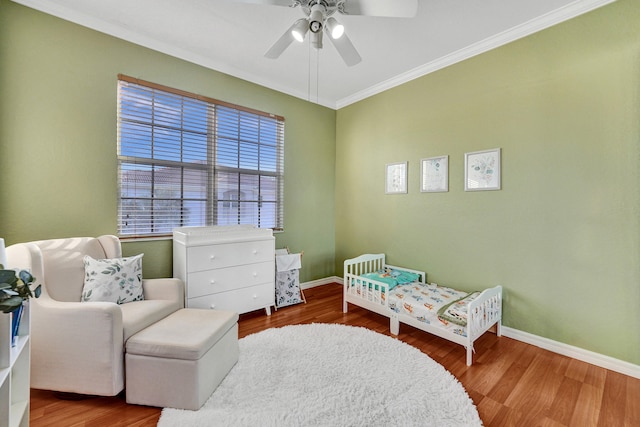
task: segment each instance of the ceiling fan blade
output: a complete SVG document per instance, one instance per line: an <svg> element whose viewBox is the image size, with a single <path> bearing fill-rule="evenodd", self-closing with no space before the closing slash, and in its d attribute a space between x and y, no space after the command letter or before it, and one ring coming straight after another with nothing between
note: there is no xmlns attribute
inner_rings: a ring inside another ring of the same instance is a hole
<svg viewBox="0 0 640 427"><path fill-rule="evenodd" d="M345 33L339 39L333 39L330 34L327 34L327 38L329 39L336 49L344 61L348 66L352 66L358 64L362 59L354 46L351 41Z"/></svg>
<svg viewBox="0 0 640 427"><path fill-rule="evenodd" d="M264 56L271 59L275 59L279 57L294 40L292 33L293 28L295 27L296 23L289 27L286 31L271 47L265 54Z"/></svg>
<svg viewBox="0 0 640 427"><path fill-rule="evenodd" d="M299 4L294 0L235 0L235 2L241 3L256 4L271 5L282 6L293 7Z"/></svg>
<svg viewBox="0 0 640 427"><path fill-rule="evenodd" d="M390 0L386 1L378 0L346 0L342 7L341 12L347 15L360 15L384 17L407 17L405 18L416 17L418 5L418 0Z"/></svg>

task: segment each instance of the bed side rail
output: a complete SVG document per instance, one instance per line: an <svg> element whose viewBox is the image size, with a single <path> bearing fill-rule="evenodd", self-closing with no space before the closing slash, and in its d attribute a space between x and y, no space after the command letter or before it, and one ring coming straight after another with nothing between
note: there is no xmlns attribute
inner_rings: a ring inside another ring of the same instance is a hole
<svg viewBox="0 0 640 427"><path fill-rule="evenodd" d="M484 290L478 297L469 303L467 325L467 334L472 340L479 336L489 329L493 324L497 324L497 335L501 335L500 326L501 328L502 304L502 288L499 284L498 286Z"/></svg>
<svg viewBox="0 0 640 427"><path fill-rule="evenodd" d="M383 306L387 306L388 302L386 297L389 291L387 284L374 280L351 274L345 274L344 282L345 292L349 297L367 301L379 304Z"/></svg>
<svg viewBox="0 0 640 427"><path fill-rule="evenodd" d="M373 280L360 277L361 275L377 271L383 268L385 264L385 254L364 254L352 259L345 260L344 265L344 299L350 298L367 301L386 306L386 294L389 288L386 284ZM346 313L346 301L344 310Z"/></svg>

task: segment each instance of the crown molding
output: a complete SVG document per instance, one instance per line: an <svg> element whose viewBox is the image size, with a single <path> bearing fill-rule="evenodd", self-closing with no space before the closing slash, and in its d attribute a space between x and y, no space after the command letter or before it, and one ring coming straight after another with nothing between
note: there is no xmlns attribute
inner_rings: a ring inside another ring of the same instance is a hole
<svg viewBox="0 0 640 427"><path fill-rule="evenodd" d="M568 20L613 2L617 0L577 0L540 17L519 25L411 70L334 102L320 97L313 100L308 92L303 93L246 72L230 65L160 41L137 33L121 26L103 21L66 7L61 6L46 0L11 0L14 2L124 40L231 76L310 102L326 107L337 110L418 78L455 64Z"/></svg>
<svg viewBox="0 0 640 427"><path fill-rule="evenodd" d="M154 38L146 36L119 25L101 20L70 8L60 6L45 0L12 0L13 2L76 24L161 53L176 58L258 85L263 87L335 110L335 102L319 97L312 98L310 93L294 90L284 85L278 84L224 63L209 58L189 50L180 48L174 45L161 42Z"/></svg>
<svg viewBox="0 0 640 427"><path fill-rule="evenodd" d="M335 106L337 110L418 78L507 44L568 20L614 2L617 0L578 0L572 3L540 17L519 25L473 44L402 74L337 101Z"/></svg>

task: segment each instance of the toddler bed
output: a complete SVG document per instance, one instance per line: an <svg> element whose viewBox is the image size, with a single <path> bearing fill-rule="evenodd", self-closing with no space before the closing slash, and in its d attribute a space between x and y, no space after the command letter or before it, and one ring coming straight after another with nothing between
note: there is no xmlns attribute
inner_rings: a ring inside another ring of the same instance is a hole
<svg viewBox="0 0 640 427"><path fill-rule="evenodd" d="M485 290L471 293L433 284L427 284L425 272L385 264L385 254L367 254L344 261L344 285L343 312L348 312L348 302L390 318L390 332L398 336L400 323L406 324L466 347L466 363L469 367L472 363L473 343L495 324L497 336L501 335L502 286L497 286Z"/></svg>

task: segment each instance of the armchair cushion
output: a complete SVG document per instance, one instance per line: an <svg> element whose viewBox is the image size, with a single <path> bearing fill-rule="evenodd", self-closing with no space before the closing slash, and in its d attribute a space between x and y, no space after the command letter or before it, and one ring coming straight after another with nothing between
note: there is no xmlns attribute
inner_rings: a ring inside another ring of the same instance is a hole
<svg viewBox="0 0 640 427"><path fill-rule="evenodd" d="M123 330L123 338L125 342L133 335L140 331L164 318L170 314L180 309L182 304L178 301L164 300L147 300L143 301L138 301L126 304L120 306L122 312Z"/></svg>
<svg viewBox="0 0 640 427"><path fill-rule="evenodd" d="M34 250L39 252L40 265L29 267L36 278L44 284L43 292L55 300L69 302L80 302L84 280L84 273L83 256L88 255L95 259L117 258L122 256L118 240L117 253L107 253L100 239L85 237L78 238L56 239L32 242L35 246ZM40 275L36 275L39 271Z"/></svg>
<svg viewBox="0 0 640 427"><path fill-rule="evenodd" d="M84 284L81 301L86 302L94 301L113 302L119 304L143 300L142 275L142 254L133 257L109 259L95 259L85 254L83 260L85 271Z"/></svg>

